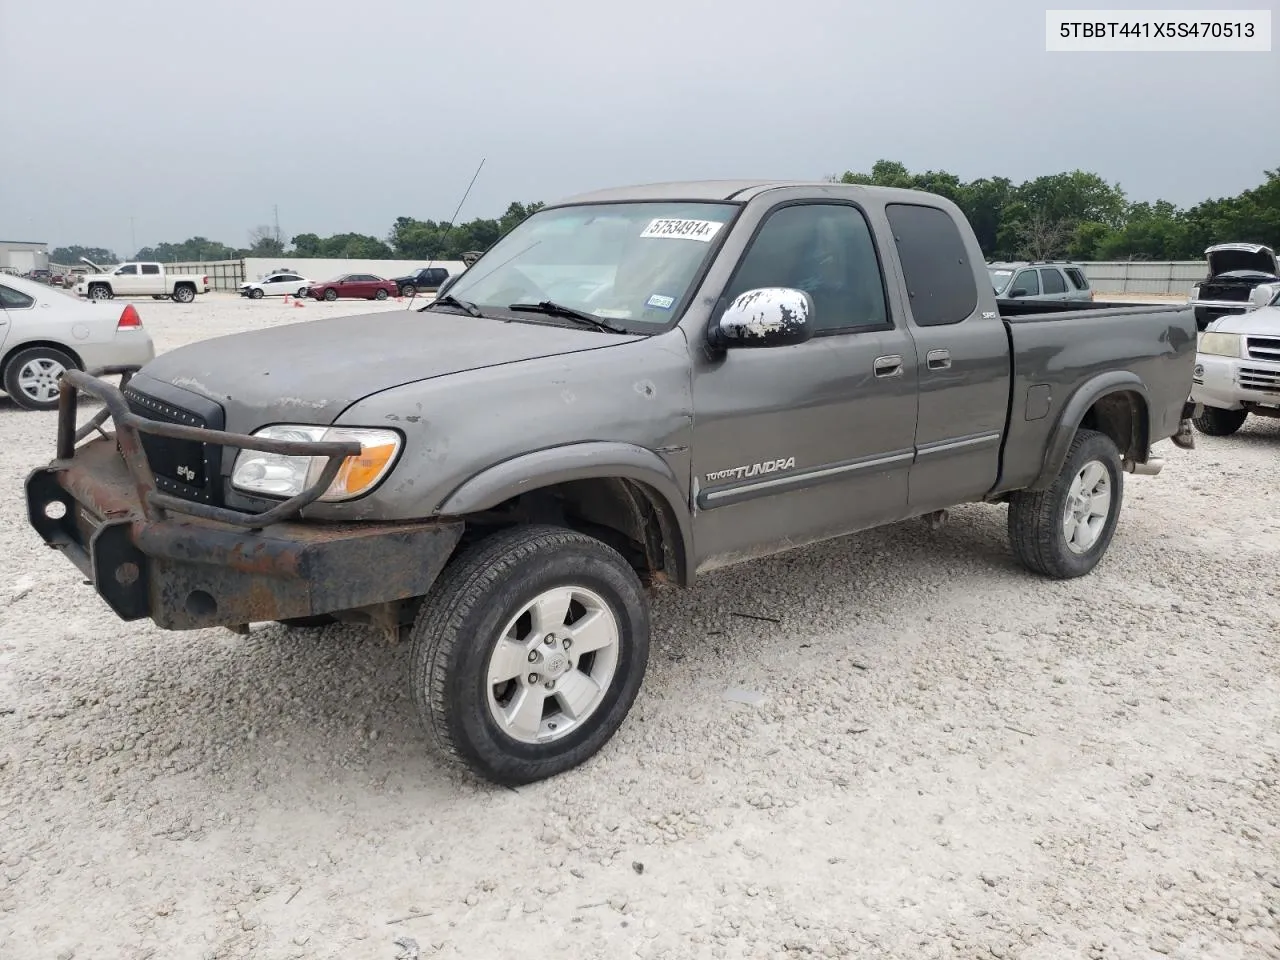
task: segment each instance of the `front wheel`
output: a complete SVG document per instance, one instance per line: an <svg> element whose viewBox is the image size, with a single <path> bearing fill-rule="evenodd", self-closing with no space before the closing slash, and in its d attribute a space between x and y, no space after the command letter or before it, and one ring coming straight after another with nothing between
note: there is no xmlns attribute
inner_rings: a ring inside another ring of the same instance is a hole
<svg viewBox="0 0 1280 960"><path fill-rule="evenodd" d="M262 299L264 296L264 291L259 288L253 288L249 294L251 299Z"/></svg>
<svg viewBox="0 0 1280 960"><path fill-rule="evenodd" d="M1111 438L1095 431L1080 428L1074 438L1063 466L1050 487L1043 491L1019 491L1013 494L1009 504L1008 527L1011 544L1020 562L1030 570L1055 579L1069 579L1087 574L1099 563L1113 538L1123 499L1123 473L1119 451Z"/></svg>
<svg viewBox="0 0 1280 960"><path fill-rule="evenodd" d="M330 302L335 301L338 299L337 291L333 289L324 290L323 299Z"/></svg>
<svg viewBox="0 0 1280 960"><path fill-rule="evenodd" d="M383 301L388 299L388 292L384 289L379 289L375 295L375 299L379 301Z"/></svg>
<svg viewBox="0 0 1280 960"><path fill-rule="evenodd" d="M296 293L296 297L300 299L306 296L308 291L308 287L300 287Z"/></svg>
<svg viewBox="0 0 1280 960"><path fill-rule="evenodd" d="M416 287L412 284L406 284L400 288L400 297L410 298L414 297L416 293Z"/></svg>
<svg viewBox="0 0 1280 960"><path fill-rule="evenodd" d="M1230 436L1239 430L1245 422L1248 416L1248 411L1244 409L1234 410L1204 406L1200 416L1193 418L1193 424L1200 432L1210 436Z"/></svg>
<svg viewBox="0 0 1280 960"><path fill-rule="evenodd" d="M112 291L107 285L95 285L89 289L89 298L96 300L107 300L112 298Z"/></svg>
<svg viewBox="0 0 1280 960"><path fill-rule="evenodd" d="M621 725L637 696L648 663L649 613L644 590L634 570L620 554L594 538L562 528L529 525L497 533L467 549L452 560L423 603L412 630L411 689L421 720L436 748L448 759L464 764L477 774L502 785L524 784L559 774L581 764L603 747Z"/></svg>

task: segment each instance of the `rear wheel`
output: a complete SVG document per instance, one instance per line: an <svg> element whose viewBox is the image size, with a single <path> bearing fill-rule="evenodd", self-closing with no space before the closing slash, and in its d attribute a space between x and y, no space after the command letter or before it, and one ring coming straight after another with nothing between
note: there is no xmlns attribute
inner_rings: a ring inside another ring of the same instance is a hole
<svg viewBox="0 0 1280 960"><path fill-rule="evenodd" d="M1118 448L1108 436L1082 428L1076 434L1062 468L1050 487L1043 491L1019 491L1013 494L1009 504L1008 527L1011 544L1020 562L1032 571L1057 579L1069 579L1087 574L1100 562L1113 537L1123 499L1123 472Z"/></svg>
<svg viewBox="0 0 1280 960"><path fill-rule="evenodd" d="M79 369L79 365L66 353L51 347L39 346L20 351L11 358L3 373L3 381L6 392L18 407L29 410L51 410L57 408L60 389L58 379L65 370Z"/></svg>
<svg viewBox="0 0 1280 960"><path fill-rule="evenodd" d="M171 298L176 302L185 304L190 303L195 299L195 289L188 285L183 285L175 288Z"/></svg>
<svg viewBox="0 0 1280 960"><path fill-rule="evenodd" d="M336 290L331 288L324 291L323 299L330 302L335 301L339 298Z"/></svg>
<svg viewBox="0 0 1280 960"><path fill-rule="evenodd" d="M1234 410L1204 406L1201 415L1193 418L1193 424L1202 433L1212 436L1229 436L1238 431L1244 424L1248 416L1248 411L1244 409Z"/></svg>
<svg viewBox="0 0 1280 960"><path fill-rule="evenodd" d="M412 631L411 688L421 719L438 751L484 777L507 786L531 782L569 770L595 754L616 732L636 699L648 662L649 616L646 597L637 574L620 554L594 538L562 528L530 525L497 533L467 549L452 560L422 605Z"/></svg>

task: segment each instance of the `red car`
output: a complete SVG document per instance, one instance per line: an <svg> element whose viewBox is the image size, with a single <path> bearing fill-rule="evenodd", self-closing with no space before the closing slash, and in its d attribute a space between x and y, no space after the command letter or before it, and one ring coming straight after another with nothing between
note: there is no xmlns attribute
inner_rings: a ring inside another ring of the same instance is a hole
<svg viewBox="0 0 1280 960"><path fill-rule="evenodd" d="M346 274L332 280L310 286L306 295L318 300L334 301L340 298L351 298L384 300L391 296L397 295L398 289L394 282L371 274Z"/></svg>

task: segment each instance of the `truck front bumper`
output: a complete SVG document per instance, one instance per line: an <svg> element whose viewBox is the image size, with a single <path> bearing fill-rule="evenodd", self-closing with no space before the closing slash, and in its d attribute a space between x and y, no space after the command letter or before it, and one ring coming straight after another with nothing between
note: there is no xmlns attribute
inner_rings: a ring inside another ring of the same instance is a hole
<svg viewBox="0 0 1280 960"><path fill-rule="evenodd" d="M1268 407L1280 407L1280 363L1261 360L1247 360L1198 353L1193 373L1192 399L1207 406L1224 409L1240 409L1252 404Z"/></svg>
<svg viewBox="0 0 1280 960"><path fill-rule="evenodd" d="M281 453L328 457L333 470L302 494L258 516L187 502L159 492L137 434L181 432L183 437L251 449L262 449L262 439L151 421L130 412L118 388L80 371L69 371L61 384L57 459L27 476L26 489L29 522L48 546L58 549L77 567L116 614L125 621L149 618L164 629L185 630L216 626L237 628L250 623L374 608L424 595L442 570L463 532L458 521L340 524L296 519L303 507L324 492L346 453L331 443ZM107 407L82 428L75 428L78 390L98 396ZM115 434L99 431L108 416L115 422ZM133 368L109 368L98 372L131 375ZM76 446L95 430L103 436Z"/></svg>

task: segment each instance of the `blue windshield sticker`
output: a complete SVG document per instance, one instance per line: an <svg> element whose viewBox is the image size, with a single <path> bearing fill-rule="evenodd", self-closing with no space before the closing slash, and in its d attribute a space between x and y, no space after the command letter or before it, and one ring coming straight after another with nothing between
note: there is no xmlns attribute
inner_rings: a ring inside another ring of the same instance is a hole
<svg viewBox="0 0 1280 960"><path fill-rule="evenodd" d="M666 310L671 308L675 302L675 298L657 294L653 294L646 303L646 306L654 308Z"/></svg>

